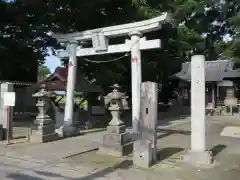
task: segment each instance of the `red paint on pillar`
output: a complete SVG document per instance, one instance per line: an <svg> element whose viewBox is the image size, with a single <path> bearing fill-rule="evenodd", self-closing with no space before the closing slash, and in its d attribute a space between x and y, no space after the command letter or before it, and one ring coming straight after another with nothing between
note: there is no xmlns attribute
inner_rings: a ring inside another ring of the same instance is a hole
<svg viewBox="0 0 240 180"><path fill-rule="evenodd" d="M71 68L73 65L71 61L68 65L68 68Z"/></svg>
<svg viewBox="0 0 240 180"><path fill-rule="evenodd" d="M132 63L136 63L137 61L137 57L132 57Z"/></svg>

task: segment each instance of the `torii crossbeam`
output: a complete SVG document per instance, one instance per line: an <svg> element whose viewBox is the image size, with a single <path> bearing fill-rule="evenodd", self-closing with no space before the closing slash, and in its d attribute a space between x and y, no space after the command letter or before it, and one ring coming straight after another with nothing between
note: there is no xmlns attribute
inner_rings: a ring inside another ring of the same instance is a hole
<svg viewBox="0 0 240 180"><path fill-rule="evenodd" d="M68 50L59 51L57 56L61 58L65 57L69 57L69 64L66 101L65 110L63 133L66 135L70 135L74 134L75 130L73 119L73 110L74 88L76 79L77 57L115 53L131 52L132 86L132 116L133 132L139 132L140 101L140 85L142 80L141 69L141 50L154 49L161 48L161 43L160 39L148 40L144 37L142 37L142 34L158 30L162 28L162 24L168 23L171 19L168 13L163 13L163 14L155 18L138 22L131 23L101 28L79 32L72 33L66 34L56 34L52 36L57 39L59 43L68 43ZM109 45L109 39L116 37L126 36L127 35L132 38L127 40L122 44ZM88 48L85 48L77 44L84 41L92 41L92 47Z"/></svg>

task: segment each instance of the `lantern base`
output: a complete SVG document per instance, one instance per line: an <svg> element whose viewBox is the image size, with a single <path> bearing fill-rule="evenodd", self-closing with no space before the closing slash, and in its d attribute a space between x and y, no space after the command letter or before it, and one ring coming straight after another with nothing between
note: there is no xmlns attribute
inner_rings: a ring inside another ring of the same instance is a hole
<svg viewBox="0 0 240 180"><path fill-rule="evenodd" d="M103 138L102 146L100 147L99 152L102 154L110 155L112 156L119 157L127 155L131 153L132 153L133 147L133 145L130 133L129 132L125 132L125 126L123 125L119 126L108 126L107 129L107 134L104 135Z"/></svg>
<svg viewBox="0 0 240 180"><path fill-rule="evenodd" d="M45 125L40 125L38 126L36 131L31 135L30 141L33 142L44 143L52 141L58 140L59 138L55 132L55 125L53 124L49 124Z"/></svg>
<svg viewBox="0 0 240 180"><path fill-rule="evenodd" d="M40 116L36 117L35 121L34 119L34 124L38 125L39 126L45 125L43 126L53 123L53 121L49 116L39 117Z"/></svg>
<svg viewBox="0 0 240 180"><path fill-rule="evenodd" d="M123 123L122 125L116 126L109 125L107 128L107 132L109 133L113 133L120 134L125 132L126 131L126 127Z"/></svg>

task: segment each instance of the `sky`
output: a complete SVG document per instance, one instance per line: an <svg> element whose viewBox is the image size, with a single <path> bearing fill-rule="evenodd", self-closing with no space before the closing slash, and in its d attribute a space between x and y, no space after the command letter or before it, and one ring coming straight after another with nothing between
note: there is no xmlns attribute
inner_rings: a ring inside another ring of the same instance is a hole
<svg viewBox="0 0 240 180"><path fill-rule="evenodd" d="M52 74L54 72L56 67L61 66L61 63L59 58L53 55L51 51L49 50L48 52L49 56L46 56L45 59L45 64L50 70Z"/></svg>

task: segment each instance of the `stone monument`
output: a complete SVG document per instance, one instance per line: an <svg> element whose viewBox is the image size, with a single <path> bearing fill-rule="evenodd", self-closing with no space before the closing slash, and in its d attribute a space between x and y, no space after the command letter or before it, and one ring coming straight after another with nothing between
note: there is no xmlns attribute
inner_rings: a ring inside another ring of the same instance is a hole
<svg viewBox="0 0 240 180"><path fill-rule="evenodd" d="M140 110L140 120L141 118L139 130L140 130L140 136L138 140L134 142L133 161L135 165L143 168L147 168L151 166L152 164L156 162L157 158L156 157L156 136L157 114L158 97L157 88L157 83L153 82L143 82L145 83L141 83L141 91L140 96L141 94L140 105L141 103Z"/></svg>
<svg viewBox="0 0 240 180"><path fill-rule="evenodd" d="M54 96L52 93L47 91L45 85L41 85L41 90L33 95L33 97L38 98L38 100L36 106L38 107L39 113L36 117L36 119L33 123L37 125L37 129L36 132L32 133L31 137L31 141L34 142L38 142L43 143L56 140L59 138L55 132L55 124L54 122L47 113L48 110L50 106L50 98Z"/></svg>
<svg viewBox="0 0 240 180"><path fill-rule="evenodd" d="M107 133L103 136L103 140L102 145L99 150L100 153L114 156L119 157L126 155L131 153L132 151L133 146L131 136L129 132L126 132L126 128L123 121L121 119L121 114L123 110L125 110L129 109L127 101L127 96L119 91L120 87L117 83L112 86L113 88L113 92L109 93L105 98L105 103L108 107L109 111L111 112L112 118L107 128Z"/></svg>

